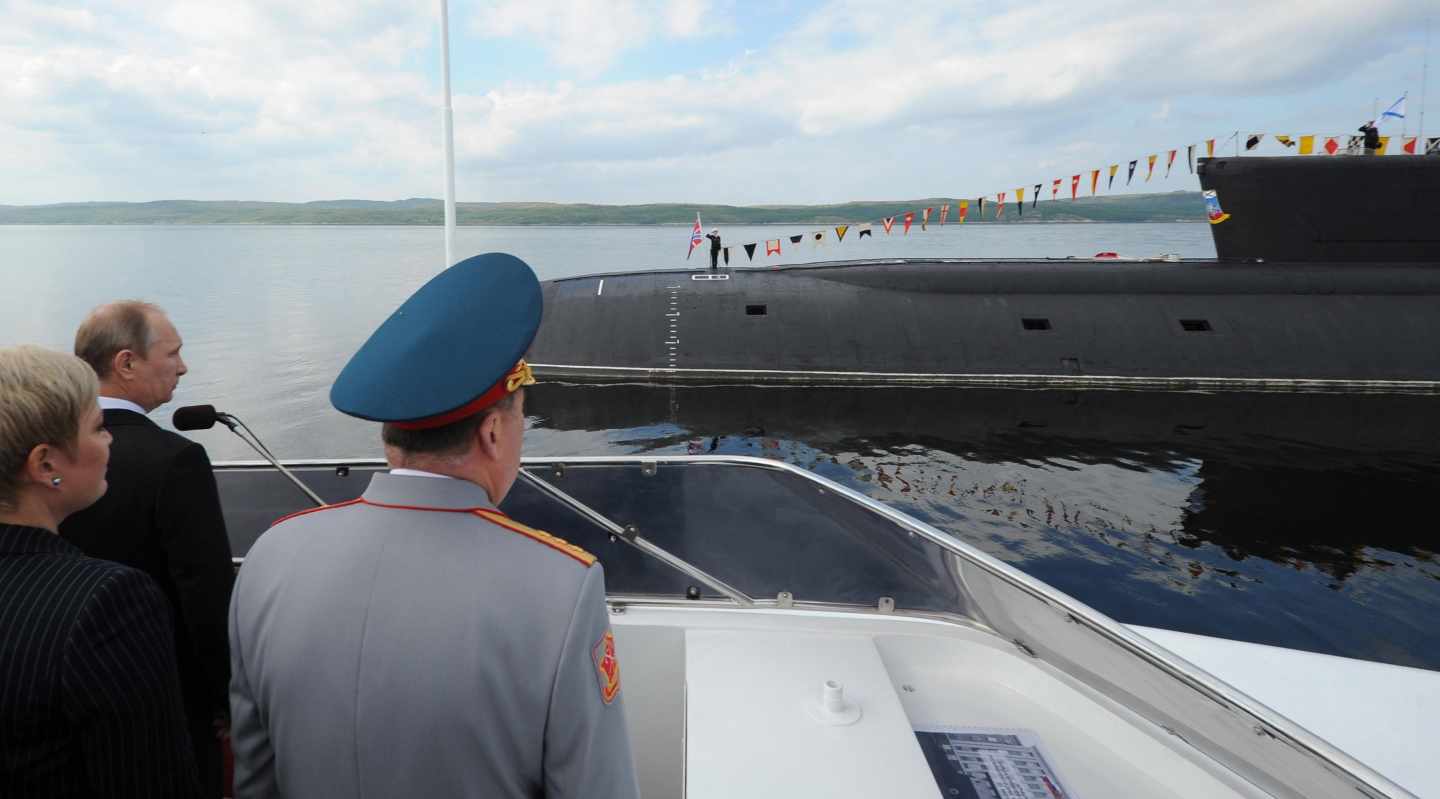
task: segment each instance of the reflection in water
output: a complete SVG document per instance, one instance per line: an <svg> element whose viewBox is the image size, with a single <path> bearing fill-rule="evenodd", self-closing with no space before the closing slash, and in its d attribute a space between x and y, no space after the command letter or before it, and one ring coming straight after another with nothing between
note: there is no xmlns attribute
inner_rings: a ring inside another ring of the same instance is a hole
<svg viewBox="0 0 1440 799"><path fill-rule="evenodd" d="M1440 573L1431 500L1440 490L1440 414L1433 397L1030 391L939 388L800 388L544 385L534 388L527 404L535 422L526 449L533 456L653 452L746 454L783 460L808 468L915 515L1052 584L1122 621L1440 669L1440 640L1431 621L1440 610Z"/></svg>

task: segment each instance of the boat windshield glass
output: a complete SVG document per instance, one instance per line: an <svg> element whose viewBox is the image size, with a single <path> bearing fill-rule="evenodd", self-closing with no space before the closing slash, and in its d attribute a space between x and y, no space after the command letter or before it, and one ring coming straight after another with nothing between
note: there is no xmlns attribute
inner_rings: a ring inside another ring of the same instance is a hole
<svg viewBox="0 0 1440 799"><path fill-rule="evenodd" d="M939 545L800 472L742 461L708 459L700 460L567 463L562 470L548 464L527 464L526 470L623 527L633 525L640 536L756 599L772 599L787 591L798 602L823 602L876 607L884 596L901 608L952 613L964 612L956 558ZM702 597L723 598L703 582L611 537L610 531L520 480L502 507L514 517L562 537L597 554L605 565L607 590L612 594L685 595L697 588Z"/></svg>
<svg viewBox="0 0 1440 799"><path fill-rule="evenodd" d="M758 459L706 457L690 458L630 458L556 462L527 460L523 469L622 528L629 527L664 553L651 555L612 537L612 530L523 479L517 481L501 508L518 521L561 537L598 555L605 568L609 594L725 599L725 594L703 578L664 561L666 552L755 600L772 600L787 591L795 601L878 607L882 598L892 598L897 608L968 615L959 576L960 558L926 536L813 478L808 472ZM313 505L272 468L222 464L216 471L234 554L242 557L257 537L277 518ZM295 474L329 503L357 497L383 464L369 463L296 465Z"/></svg>

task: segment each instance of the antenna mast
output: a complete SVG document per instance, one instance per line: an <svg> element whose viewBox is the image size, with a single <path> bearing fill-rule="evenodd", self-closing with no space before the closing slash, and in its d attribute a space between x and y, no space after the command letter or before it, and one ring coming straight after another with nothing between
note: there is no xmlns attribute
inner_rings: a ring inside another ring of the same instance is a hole
<svg viewBox="0 0 1440 799"><path fill-rule="evenodd" d="M1427 13L1425 40L1422 61L1422 75L1418 137L1417 142L1423 154L1425 145L1424 130L1424 124L1426 97L1426 86L1428 74L1428 59L1430 44L1430 28L1431 18Z"/></svg>
<svg viewBox="0 0 1440 799"><path fill-rule="evenodd" d="M439 0L441 32L441 49L443 96L442 117L445 170L444 217L444 269L455 263L454 254L454 241L456 224L453 123L450 77L448 12L448 0Z"/></svg>

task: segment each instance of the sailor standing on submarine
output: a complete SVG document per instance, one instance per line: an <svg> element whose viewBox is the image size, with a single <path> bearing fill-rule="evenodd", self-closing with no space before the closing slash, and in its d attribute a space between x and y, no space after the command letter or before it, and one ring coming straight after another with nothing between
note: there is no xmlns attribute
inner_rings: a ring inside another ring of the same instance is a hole
<svg viewBox="0 0 1440 799"><path fill-rule="evenodd" d="M638 797L620 690L619 667L606 609L603 568L589 552L523 524L496 510L518 475L524 426L524 387L535 382L522 357L540 325L540 284L527 264L507 254L487 254L464 260L429 281L380 326L349 362L332 387L331 402L342 413L381 423L390 473L375 475L361 498L280 519L250 550L237 579L230 611L232 728L236 799L273 796L460 797Z"/></svg>

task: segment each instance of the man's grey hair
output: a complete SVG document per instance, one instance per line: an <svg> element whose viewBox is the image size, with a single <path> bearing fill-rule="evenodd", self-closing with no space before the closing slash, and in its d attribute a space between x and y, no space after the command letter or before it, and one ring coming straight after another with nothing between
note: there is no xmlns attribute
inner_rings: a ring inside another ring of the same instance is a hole
<svg viewBox="0 0 1440 799"><path fill-rule="evenodd" d="M130 350L144 358L154 340L151 320L153 315L164 315L164 311L154 304L137 300L124 300L101 305L90 312L77 330L74 347L74 354L90 365L101 380L110 376L115 356L122 351Z"/></svg>
<svg viewBox="0 0 1440 799"><path fill-rule="evenodd" d="M96 407L98 384L95 374L78 359L68 354L26 345L0 349L0 412L0 510L13 511L17 505L26 461L35 447L45 443L71 452L78 441L80 419L87 411Z"/></svg>

